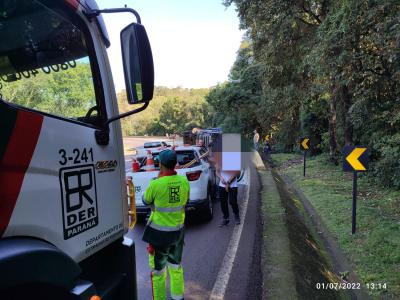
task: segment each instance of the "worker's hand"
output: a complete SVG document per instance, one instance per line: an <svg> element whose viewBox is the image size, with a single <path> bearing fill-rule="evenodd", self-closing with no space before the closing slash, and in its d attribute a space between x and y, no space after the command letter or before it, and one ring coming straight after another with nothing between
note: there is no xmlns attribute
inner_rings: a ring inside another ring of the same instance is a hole
<svg viewBox="0 0 400 300"><path fill-rule="evenodd" d="M227 184L226 180L223 178L221 178L221 182L225 185Z"/></svg>

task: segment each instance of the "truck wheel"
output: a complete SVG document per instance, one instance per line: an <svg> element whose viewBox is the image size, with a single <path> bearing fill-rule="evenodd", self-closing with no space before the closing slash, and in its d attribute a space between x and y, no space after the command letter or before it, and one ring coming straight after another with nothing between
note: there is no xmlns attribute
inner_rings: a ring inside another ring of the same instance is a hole
<svg viewBox="0 0 400 300"><path fill-rule="evenodd" d="M210 221L213 217L213 200L212 198L210 189L209 188L207 195L207 206L204 213L204 217L205 221Z"/></svg>

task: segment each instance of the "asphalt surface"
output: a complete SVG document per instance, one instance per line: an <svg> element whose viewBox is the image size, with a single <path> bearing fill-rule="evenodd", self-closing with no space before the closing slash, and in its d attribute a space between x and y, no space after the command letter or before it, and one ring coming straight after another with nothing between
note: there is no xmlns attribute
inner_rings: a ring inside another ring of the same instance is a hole
<svg viewBox="0 0 400 300"><path fill-rule="evenodd" d="M186 226L185 243L182 266L183 265L185 277L185 299L208 299L225 253L232 231L234 224L220 229L217 225L222 217L219 209L216 209L214 218L211 222L205 223L197 222L198 224L191 222ZM148 263L148 255L146 251L147 244L141 240L144 227L142 223L134 228L128 235L135 240L136 248L136 263L137 273L138 299L151 299L152 295L151 293L150 270ZM214 208L218 208L216 204ZM187 216L188 220L191 217Z"/></svg>
<svg viewBox="0 0 400 300"><path fill-rule="evenodd" d="M261 202L260 197L261 183L256 169L253 166L250 170L250 183L251 181L247 210L245 220L239 245L226 293L224 299L240 300L247 299L256 300L261 299L262 290L261 261L262 225L261 221L260 208Z"/></svg>
<svg viewBox="0 0 400 300"><path fill-rule="evenodd" d="M222 217L219 201L214 206L214 218L208 222L202 222L193 215L187 214L188 223L186 227L185 244L182 262L185 276L185 299L209 299L233 232L235 226L232 219L233 215L231 210L231 223L227 227L219 228L217 224L221 221ZM239 299L259 299L260 291L258 287L260 274L258 270L259 264L259 233L258 219L259 196L258 192L259 186L258 178L255 169L251 169L251 182L252 182L248 204L241 237L237 253L227 287L224 299L234 300ZM148 256L146 250L147 244L141 240L144 224L139 224L127 234L133 239L136 246L136 259L138 294L138 299L151 299L150 269L148 265ZM241 208L245 195L245 186L239 186L238 201ZM129 169L129 161L126 161L126 169Z"/></svg>

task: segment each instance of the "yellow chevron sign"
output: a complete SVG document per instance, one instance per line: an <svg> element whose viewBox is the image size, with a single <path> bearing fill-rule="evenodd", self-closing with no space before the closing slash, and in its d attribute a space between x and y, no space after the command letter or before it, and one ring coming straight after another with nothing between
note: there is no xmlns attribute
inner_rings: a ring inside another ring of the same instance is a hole
<svg viewBox="0 0 400 300"><path fill-rule="evenodd" d="M309 140L310 139L306 138L302 141L301 145L302 145L304 149L309 149L309 148L308 144Z"/></svg>
<svg viewBox="0 0 400 300"><path fill-rule="evenodd" d="M300 137L299 143L300 141L300 146L301 150L309 150L310 146L310 139L305 137L301 138Z"/></svg>
<svg viewBox="0 0 400 300"><path fill-rule="evenodd" d="M348 145L344 147L342 151L343 155L343 170L346 172L363 171L367 171L369 162L369 154L368 149L364 147L361 147L349 146Z"/></svg>
<svg viewBox="0 0 400 300"><path fill-rule="evenodd" d="M364 165L359 161L359 159L363 153L368 149L365 148L355 148L346 158L347 162L352 166L355 171L366 171L366 169Z"/></svg>

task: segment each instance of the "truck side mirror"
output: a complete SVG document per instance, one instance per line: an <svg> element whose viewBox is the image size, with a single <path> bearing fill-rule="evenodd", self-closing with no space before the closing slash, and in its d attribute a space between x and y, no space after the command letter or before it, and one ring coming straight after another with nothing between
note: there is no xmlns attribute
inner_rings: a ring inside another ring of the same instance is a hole
<svg viewBox="0 0 400 300"><path fill-rule="evenodd" d="M143 25L135 23L132 23L123 29L120 34L122 55L125 80L127 96L129 104L145 103L150 101L153 97L154 85L154 70L153 59L149 40L145 29Z"/></svg>

